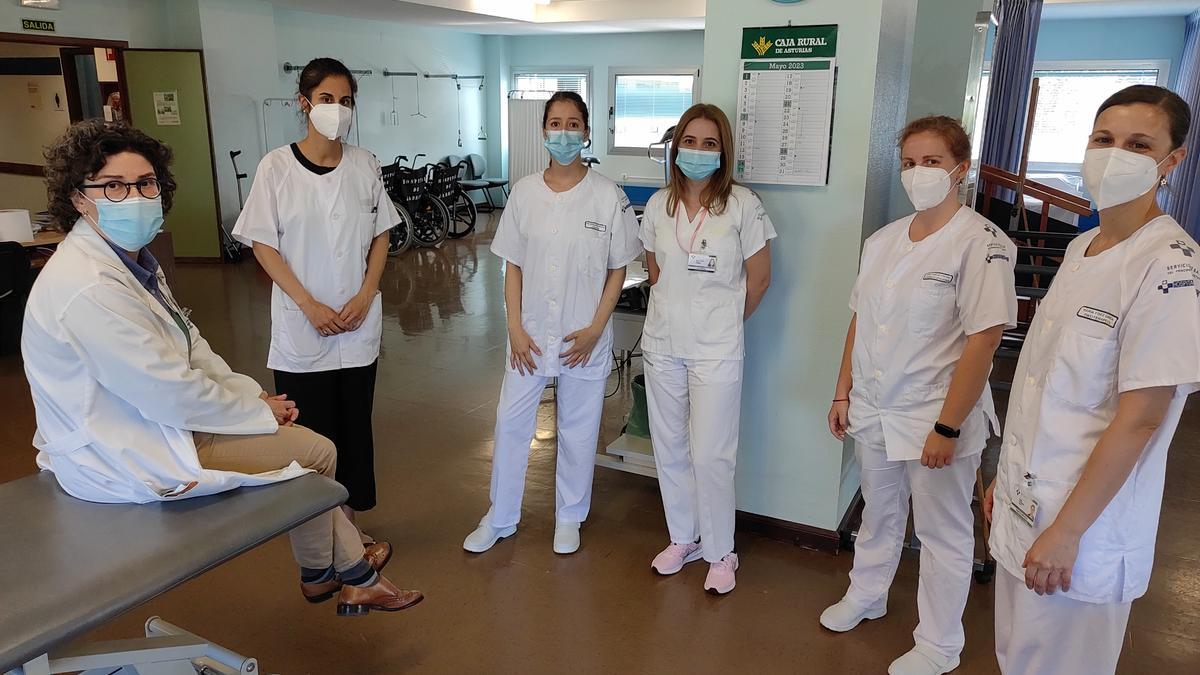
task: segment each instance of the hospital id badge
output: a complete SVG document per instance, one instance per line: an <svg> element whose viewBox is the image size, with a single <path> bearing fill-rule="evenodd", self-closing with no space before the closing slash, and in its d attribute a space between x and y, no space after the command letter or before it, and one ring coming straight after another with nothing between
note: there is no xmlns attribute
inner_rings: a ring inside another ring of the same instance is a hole
<svg viewBox="0 0 1200 675"><path fill-rule="evenodd" d="M714 255L699 253L690 253L688 256L688 270L693 271L711 273L716 273L717 257Z"/></svg>
<svg viewBox="0 0 1200 675"><path fill-rule="evenodd" d="M1039 505L1037 500L1031 496L1032 480L1024 479L1015 484L1011 492L1011 498L1010 507L1014 513L1031 527L1035 526L1037 513Z"/></svg>

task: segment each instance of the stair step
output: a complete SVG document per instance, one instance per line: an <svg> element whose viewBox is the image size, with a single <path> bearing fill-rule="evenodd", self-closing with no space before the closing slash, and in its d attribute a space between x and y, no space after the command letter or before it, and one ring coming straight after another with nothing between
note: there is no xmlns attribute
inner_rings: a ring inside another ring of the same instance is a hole
<svg viewBox="0 0 1200 675"><path fill-rule="evenodd" d="M1053 276L1061 269L1057 266L1019 264L1015 266L1015 272L1019 274L1023 273L1028 274L1032 274L1048 276Z"/></svg>

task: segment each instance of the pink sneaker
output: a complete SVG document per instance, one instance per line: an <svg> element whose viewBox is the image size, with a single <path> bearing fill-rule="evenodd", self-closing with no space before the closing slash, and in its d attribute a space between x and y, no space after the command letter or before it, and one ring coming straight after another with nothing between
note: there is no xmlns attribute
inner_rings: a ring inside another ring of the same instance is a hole
<svg viewBox="0 0 1200 675"><path fill-rule="evenodd" d="M672 575L680 571L685 564L701 559L702 554L700 545L695 543L681 544L671 543L668 547L658 554L652 562L652 569L660 575Z"/></svg>
<svg viewBox="0 0 1200 675"><path fill-rule="evenodd" d="M726 594L733 590L736 584L735 573L738 568L738 556L734 553L730 553L717 563L711 563L704 587L709 593L720 595Z"/></svg>

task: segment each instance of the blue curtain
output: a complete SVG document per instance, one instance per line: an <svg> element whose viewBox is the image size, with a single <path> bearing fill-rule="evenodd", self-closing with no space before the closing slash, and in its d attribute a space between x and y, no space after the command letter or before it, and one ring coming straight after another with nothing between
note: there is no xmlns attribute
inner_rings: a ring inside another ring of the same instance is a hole
<svg viewBox="0 0 1200 675"><path fill-rule="evenodd" d="M1171 187L1166 193L1164 208L1171 215L1195 238L1200 232L1200 10L1190 15L1187 21L1185 44L1175 91L1191 106L1192 120L1188 135L1188 155L1181 166L1176 169L1170 178Z"/></svg>
<svg viewBox="0 0 1200 675"><path fill-rule="evenodd" d="M1034 59L1043 0L996 0L994 12L998 25L992 60L990 86L981 153L981 162L1015 173L1019 170L1024 130L1034 66Z"/></svg>

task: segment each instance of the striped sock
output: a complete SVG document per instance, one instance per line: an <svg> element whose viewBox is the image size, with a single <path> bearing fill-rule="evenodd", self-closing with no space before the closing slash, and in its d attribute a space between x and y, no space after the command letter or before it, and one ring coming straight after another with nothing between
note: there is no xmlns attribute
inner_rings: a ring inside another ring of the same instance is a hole
<svg viewBox="0 0 1200 675"><path fill-rule="evenodd" d="M378 582L379 578L378 573L373 569L368 561L363 559L350 568L346 570L341 571L342 580L345 585L360 587L368 587L373 585Z"/></svg>
<svg viewBox="0 0 1200 675"><path fill-rule="evenodd" d="M332 580L335 574L335 570L332 565L324 569L320 569L301 567L301 581L304 583L323 583Z"/></svg>

